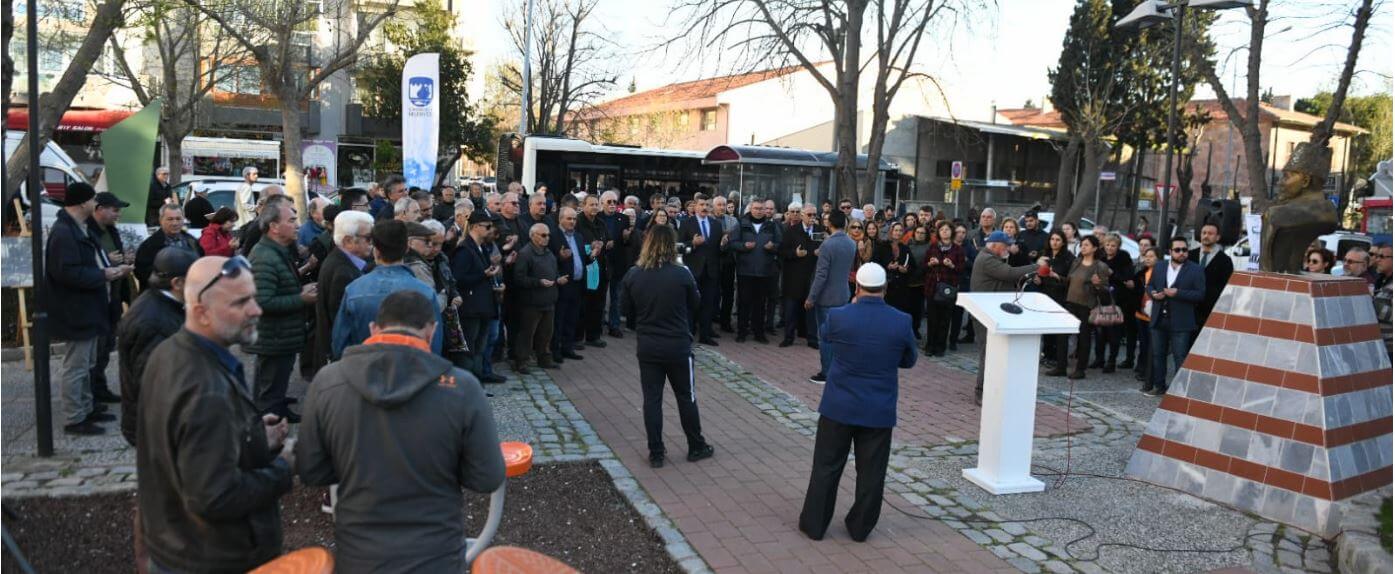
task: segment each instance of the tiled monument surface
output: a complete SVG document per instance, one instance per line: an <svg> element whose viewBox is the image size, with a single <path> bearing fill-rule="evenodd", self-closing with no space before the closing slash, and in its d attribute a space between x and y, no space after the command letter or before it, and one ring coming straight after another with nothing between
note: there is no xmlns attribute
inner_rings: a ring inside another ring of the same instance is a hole
<svg viewBox="0 0 1395 574"><path fill-rule="evenodd" d="M1339 501L1392 482L1391 362L1378 328L1371 298L1362 279L1236 272L1229 283L1150 422L1126 468L1126 475L1182 490L1325 536L1335 535Z"/></svg>

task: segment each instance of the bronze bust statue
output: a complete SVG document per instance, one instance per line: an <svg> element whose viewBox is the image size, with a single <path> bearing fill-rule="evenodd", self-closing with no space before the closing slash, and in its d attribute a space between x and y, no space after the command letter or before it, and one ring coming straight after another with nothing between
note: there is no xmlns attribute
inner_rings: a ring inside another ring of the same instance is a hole
<svg viewBox="0 0 1395 574"><path fill-rule="evenodd" d="M1264 212L1259 259L1260 271L1298 274L1303 271L1303 258L1308 247L1318 236L1332 232L1339 228L1337 208L1323 194L1322 189L1331 166L1331 150L1324 141L1299 143L1284 168L1280 188L1280 197Z"/></svg>

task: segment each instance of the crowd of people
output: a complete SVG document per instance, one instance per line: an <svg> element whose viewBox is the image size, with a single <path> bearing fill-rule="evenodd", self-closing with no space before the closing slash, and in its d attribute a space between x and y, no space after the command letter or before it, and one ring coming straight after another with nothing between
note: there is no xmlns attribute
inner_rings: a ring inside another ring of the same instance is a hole
<svg viewBox="0 0 1395 574"><path fill-rule="evenodd" d="M293 473L309 485L339 485L339 552L355 570L407 569L459 561L459 487L490 491L504 478L485 386L506 381L494 368L505 361L518 376L536 369L584 368L584 351L607 347L607 340L636 335L651 466L665 466L660 397L667 381L677 399L690 462L713 456L714 448L701 434L692 363L692 344L799 342L820 351L820 368L808 381L846 395L859 377L891 381L865 410L821 404L820 451L800 527L817 539L827 527L841 464L853 443L883 467L895 411L895 368L986 340L985 330L954 304L960 292L1041 291L1081 320L1079 333L1045 337L1042 356L1047 375L1083 378L1089 370L1133 369L1147 395L1166 394L1169 356L1177 369L1234 270L1215 222L1203 224L1195 249L1187 238L1138 235L1139 259L1122 249L1122 236L1098 225L1086 236L1070 221L1046 232L1035 211L1008 218L987 207L963 221L926 206L907 212L844 201L778 206L768 198L695 194L687 198L578 192L553 194L542 184L529 194L516 182L500 193L479 186L418 191L397 175L367 189L344 189L335 200L311 198L303 224L293 200L274 184L256 189L256 170L249 167L235 205L215 209L201 193L184 202L153 191L144 212L154 232L134 250L123 245L115 225L127 203L80 182L70 185L47 245L47 275L54 337L68 342L60 377L68 434L103 434L107 403L122 403L121 433L136 448L140 474L139 563L153 571L253 567L280 552L279 497L290 489ZM1367 278L1389 334L1390 245L1342 254L1345 273ZM403 507L381 508L384 484L413 484L421 496ZM118 352L121 396L111 392L104 375L110 352ZM313 383L301 409L287 391L296 373ZM875 513L865 507L848 520L863 539L876 521ZM385 511L405 527L389 534L365 528ZM1314 248L1308 271L1330 272L1335 256ZM247 373L233 346L253 357ZM867 349L867 341L886 341L887 349Z"/></svg>

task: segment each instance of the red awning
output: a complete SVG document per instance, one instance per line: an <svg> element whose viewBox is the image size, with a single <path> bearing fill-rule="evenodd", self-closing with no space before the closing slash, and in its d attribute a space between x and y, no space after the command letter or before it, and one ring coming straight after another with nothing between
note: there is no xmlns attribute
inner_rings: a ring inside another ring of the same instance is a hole
<svg viewBox="0 0 1395 574"><path fill-rule="evenodd" d="M60 131L77 132L101 132L132 115L135 112L124 110L70 110L64 113L56 129ZM21 108L9 109L6 118L6 129L15 130L27 130L29 118L27 109Z"/></svg>

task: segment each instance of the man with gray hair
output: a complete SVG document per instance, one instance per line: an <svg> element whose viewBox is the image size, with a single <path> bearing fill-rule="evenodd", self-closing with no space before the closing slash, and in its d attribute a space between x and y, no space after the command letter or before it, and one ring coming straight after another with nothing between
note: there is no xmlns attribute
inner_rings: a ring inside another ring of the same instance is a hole
<svg viewBox="0 0 1395 574"><path fill-rule="evenodd" d="M203 256L203 251L197 240L184 230L184 216L182 207L177 204L164 204L159 209L159 230L143 241L137 249L134 261L136 279L142 291L148 289L157 253L168 246L189 250L199 256Z"/></svg>
<svg viewBox="0 0 1395 574"><path fill-rule="evenodd" d="M243 345L243 350L254 357L254 393L259 411L288 417L294 425L300 418L289 410L286 393L295 364L296 354L304 349L306 341L304 310L316 303L318 290L315 284L301 285L292 253L298 228L295 210L291 202L274 202L257 218L263 230L263 237L252 250L250 258L251 268L256 279L256 302L263 312L258 324L259 337L254 343Z"/></svg>
<svg viewBox="0 0 1395 574"><path fill-rule="evenodd" d="M316 350L322 364L327 364L331 356L333 326L345 291L350 283L371 269L373 258L372 230L374 224L371 214L357 211L341 211L333 221L333 232L335 248L327 255L319 273L317 285L319 296L315 303L317 317L315 338Z"/></svg>
<svg viewBox="0 0 1395 574"><path fill-rule="evenodd" d="M243 181L235 191L235 201L238 214L238 226L245 226L253 220L256 214L257 196L254 188L259 176L258 168L254 166L243 167L242 173Z"/></svg>
<svg viewBox="0 0 1395 574"><path fill-rule="evenodd" d="M145 214L145 222L148 227L158 226L159 212L160 207L169 202L171 197L170 172L167 167L160 166L154 172L149 189Z"/></svg>
<svg viewBox="0 0 1395 574"><path fill-rule="evenodd" d="M406 195L402 195L392 204L393 219L411 223L419 223L421 219L422 211L418 202L414 199Z"/></svg>
<svg viewBox="0 0 1395 574"><path fill-rule="evenodd" d="M398 174L392 174L381 184L383 196L373 200L370 205L370 209L376 221L382 221L395 218L394 204L407 195L407 187L405 178Z"/></svg>
<svg viewBox="0 0 1395 574"><path fill-rule="evenodd" d="M310 216L308 221L298 230L297 244L303 247L308 247L326 228L324 222L324 207L330 204L329 200L322 197L317 197L309 201L308 208Z"/></svg>
<svg viewBox="0 0 1395 574"><path fill-rule="evenodd" d="M719 283L720 295L715 321L723 332L731 334L734 330L731 322L736 299L735 294L736 267L734 254L723 250L719 258ZM716 194L711 201L711 214L721 220L724 239L728 237L738 224L738 219L729 213L728 204L729 198L720 194ZM734 191L733 196L737 195Z"/></svg>

